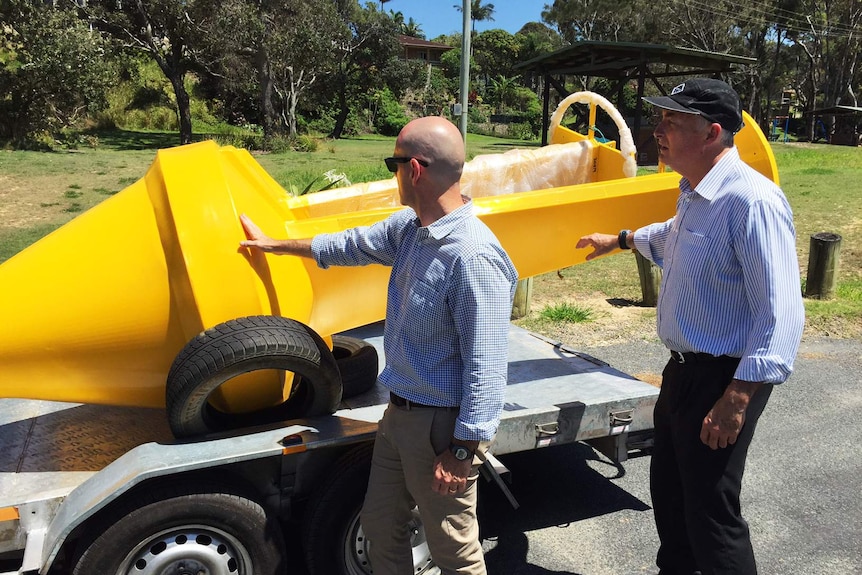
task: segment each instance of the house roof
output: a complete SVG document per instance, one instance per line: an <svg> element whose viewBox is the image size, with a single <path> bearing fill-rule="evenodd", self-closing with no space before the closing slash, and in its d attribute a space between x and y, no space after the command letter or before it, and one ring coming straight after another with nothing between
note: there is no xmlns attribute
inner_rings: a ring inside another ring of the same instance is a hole
<svg viewBox="0 0 862 575"><path fill-rule="evenodd" d="M616 42L581 41L551 53L517 64L515 69L546 74L586 75L610 78L629 78L633 71L647 64L660 64L668 66L680 66L686 68L683 72L679 70L651 70L649 76L654 77L702 74L713 74L730 71L732 64L755 64L757 59L742 56L655 44Z"/></svg>
<svg viewBox="0 0 862 575"><path fill-rule="evenodd" d="M403 46L419 48L433 48L445 51L454 48L445 44L430 41L405 35L399 35L399 43Z"/></svg>

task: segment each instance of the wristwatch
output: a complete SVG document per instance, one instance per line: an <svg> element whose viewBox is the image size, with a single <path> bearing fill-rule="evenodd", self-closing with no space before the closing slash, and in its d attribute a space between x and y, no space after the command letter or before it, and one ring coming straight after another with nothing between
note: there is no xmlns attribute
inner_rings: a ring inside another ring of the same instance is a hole
<svg viewBox="0 0 862 575"><path fill-rule="evenodd" d="M619 232L618 237L618 244L620 249L625 250L629 249L627 242L627 236L633 232L629 229L624 229Z"/></svg>
<svg viewBox="0 0 862 575"><path fill-rule="evenodd" d="M452 443L449 447L450 451L458 461L463 461L473 457L474 453L466 447Z"/></svg>

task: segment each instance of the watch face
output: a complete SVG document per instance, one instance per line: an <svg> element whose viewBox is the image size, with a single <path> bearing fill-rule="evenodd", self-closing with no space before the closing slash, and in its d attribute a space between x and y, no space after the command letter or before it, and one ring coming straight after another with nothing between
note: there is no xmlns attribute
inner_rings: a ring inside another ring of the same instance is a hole
<svg viewBox="0 0 862 575"><path fill-rule="evenodd" d="M461 461L465 460L471 456L470 451L465 448L461 446L452 446L452 452L456 459Z"/></svg>

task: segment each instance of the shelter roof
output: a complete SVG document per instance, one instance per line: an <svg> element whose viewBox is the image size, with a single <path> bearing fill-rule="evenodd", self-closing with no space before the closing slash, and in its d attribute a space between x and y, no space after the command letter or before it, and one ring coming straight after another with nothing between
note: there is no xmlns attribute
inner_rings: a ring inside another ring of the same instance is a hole
<svg viewBox="0 0 862 575"><path fill-rule="evenodd" d="M659 64L667 66L665 71L651 69L649 76L654 77L703 74L710 75L729 71L734 64L755 64L757 59L742 56L655 44L590 41L581 41L548 54L517 64L514 68L518 70L538 72L544 74L584 75L611 78L627 78L632 76L633 71L649 64ZM669 66L685 67L684 71L670 69Z"/></svg>
<svg viewBox="0 0 862 575"><path fill-rule="evenodd" d="M822 115L834 115L838 116L862 115L862 107L858 107L842 105L836 106L804 112L805 114Z"/></svg>

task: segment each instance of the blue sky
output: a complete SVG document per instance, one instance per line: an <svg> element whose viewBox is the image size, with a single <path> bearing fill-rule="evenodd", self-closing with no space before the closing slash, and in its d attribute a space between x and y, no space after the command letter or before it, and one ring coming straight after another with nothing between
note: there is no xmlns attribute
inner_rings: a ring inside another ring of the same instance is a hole
<svg viewBox="0 0 862 575"><path fill-rule="evenodd" d="M429 40L441 34L459 33L462 29L462 13L454 8L455 4L461 5L464 0L390 0L383 4L383 9L402 13L406 22L412 17L419 25ZM493 21L476 22L476 32L496 28L500 28L514 34L527 22L537 21L541 23L541 13L546 3L551 5L554 0L485 0L484 4L494 4Z"/></svg>

